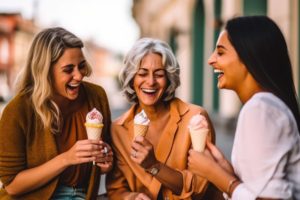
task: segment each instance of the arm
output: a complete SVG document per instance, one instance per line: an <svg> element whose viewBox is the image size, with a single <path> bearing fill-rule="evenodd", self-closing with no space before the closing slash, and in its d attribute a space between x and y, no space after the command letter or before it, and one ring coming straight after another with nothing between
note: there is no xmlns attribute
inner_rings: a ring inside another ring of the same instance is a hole
<svg viewBox="0 0 300 200"><path fill-rule="evenodd" d="M5 186L5 189L9 195L20 195L29 192L38 188L42 186L47 183L61 173L65 169L69 166L94 161L96 157L100 152L100 142L97 140L82 140L77 142L71 149L57 156L45 163L39 166L29 169L25 169L19 172L15 177L9 184Z"/></svg>
<svg viewBox="0 0 300 200"><path fill-rule="evenodd" d="M123 160L122 156L114 146L115 152L115 163L112 170L107 174L106 181L107 190L108 198L111 200L116 200L123 199L128 200L141 199L148 200L152 198L148 197L149 196L143 193L136 192L132 192L127 181L126 177L133 177L135 176L132 172L128 165Z"/></svg>
<svg viewBox="0 0 300 200"><path fill-rule="evenodd" d="M207 141L207 146L209 150L206 149L202 154L193 150L189 150L189 156L188 161L189 169L194 173L198 175L206 178L215 185L222 191L229 194L230 196L234 188L238 185L239 181L232 182L237 179L233 172L231 165L229 163L221 153L221 152L216 149L214 145ZM212 156L211 149L213 149L214 157Z"/></svg>
<svg viewBox="0 0 300 200"><path fill-rule="evenodd" d="M156 167L158 171L159 172L155 174L155 178L157 178L163 185L171 190L177 195L181 193L183 186L183 179L182 174L178 171L171 168L165 165L164 165L157 160L155 156L153 147L151 143L145 138L141 136L137 136L139 137L136 137L132 144L132 148L131 159L135 162L139 164L147 171L151 170L151 168Z"/></svg>
<svg viewBox="0 0 300 200"><path fill-rule="evenodd" d="M197 152L193 150L190 150L189 159L189 163L190 170L196 174L206 178L215 185L222 191L226 194L233 199L238 199L242 197L240 196L234 197L236 193L243 193L244 197L242 199L272 200L269 198L256 198L248 189L243 186L241 181L237 178L233 171L231 164L227 161L221 152L211 143L207 142L207 149L202 153Z"/></svg>

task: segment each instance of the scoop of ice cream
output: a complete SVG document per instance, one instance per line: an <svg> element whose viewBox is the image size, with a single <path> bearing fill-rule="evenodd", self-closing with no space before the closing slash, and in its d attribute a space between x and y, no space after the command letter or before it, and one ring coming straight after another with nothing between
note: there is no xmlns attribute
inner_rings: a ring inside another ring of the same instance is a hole
<svg viewBox="0 0 300 200"><path fill-rule="evenodd" d="M188 128L194 130L201 129L208 129L208 123L206 119L203 115L199 114L197 114L193 116L190 120Z"/></svg>
<svg viewBox="0 0 300 200"><path fill-rule="evenodd" d="M144 125L148 126L150 122L150 121L147 116L144 110L141 111L141 112L135 115L134 120L134 124Z"/></svg>
<svg viewBox="0 0 300 200"><path fill-rule="evenodd" d="M102 114L95 108L93 108L93 110L89 112L86 116L86 123L93 124L102 124L103 118Z"/></svg>

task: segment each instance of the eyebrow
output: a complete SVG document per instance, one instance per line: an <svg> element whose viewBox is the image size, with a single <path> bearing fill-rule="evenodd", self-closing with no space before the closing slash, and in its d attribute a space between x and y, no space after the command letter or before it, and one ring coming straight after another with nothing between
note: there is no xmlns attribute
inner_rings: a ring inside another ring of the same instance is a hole
<svg viewBox="0 0 300 200"><path fill-rule="evenodd" d="M221 48L222 49L228 50L224 47L226 46L221 45L217 45L216 48L219 49Z"/></svg>
<svg viewBox="0 0 300 200"><path fill-rule="evenodd" d="M164 68L160 68L155 70L154 71L154 72L158 71L162 70L160 71L165 71L165 69ZM138 69L141 70L149 71L149 69L141 67Z"/></svg>
<svg viewBox="0 0 300 200"><path fill-rule="evenodd" d="M73 64L69 64L62 66L62 68L71 67L76 66ZM80 65L86 62L86 60L82 60L78 65Z"/></svg>

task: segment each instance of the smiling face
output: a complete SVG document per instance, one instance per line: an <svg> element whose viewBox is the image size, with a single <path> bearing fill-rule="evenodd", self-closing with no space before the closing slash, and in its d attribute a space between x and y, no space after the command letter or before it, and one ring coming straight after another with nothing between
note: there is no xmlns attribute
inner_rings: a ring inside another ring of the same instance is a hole
<svg viewBox="0 0 300 200"><path fill-rule="evenodd" d="M163 66L162 59L161 55L153 53L148 53L150 54L145 55L141 62L140 67L133 80L133 87L136 93L139 103L142 107L149 106L155 106L162 102L162 97L167 87L167 76L165 71L165 67Z"/></svg>
<svg viewBox="0 0 300 200"><path fill-rule="evenodd" d="M75 100L78 96L81 82L86 73L86 62L84 57L80 48L70 48L65 50L63 54L54 65L52 68L53 86L54 91L53 98L54 101L59 104L67 100Z"/></svg>
<svg viewBox="0 0 300 200"><path fill-rule="evenodd" d="M214 72L219 74L218 77L218 89L231 89L235 91L239 91L247 77L250 74L244 64L240 60L234 48L228 39L228 35L226 31L222 31L218 39L216 48L210 57L208 61L209 65L210 65L214 68Z"/></svg>

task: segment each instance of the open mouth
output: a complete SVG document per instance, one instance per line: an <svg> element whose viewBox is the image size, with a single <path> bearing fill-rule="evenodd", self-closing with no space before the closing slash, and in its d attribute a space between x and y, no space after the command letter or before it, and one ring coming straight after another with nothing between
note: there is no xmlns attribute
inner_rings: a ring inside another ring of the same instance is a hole
<svg viewBox="0 0 300 200"><path fill-rule="evenodd" d="M80 83L75 83L77 84L72 83L68 83L70 84L67 84L67 89L73 91L78 90L80 85Z"/></svg>
<svg viewBox="0 0 300 200"><path fill-rule="evenodd" d="M214 69L214 73L218 74L218 78L219 78L224 75L224 72L222 70L218 69Z"/></svg>
<svg viewBox="0 0 300 200"><path fill-rule="evenodd" d="M141 91L142 89L143 93L145 93L149 95L154 95L157 91L157 89L148 89L142 88Z"/></svg>

